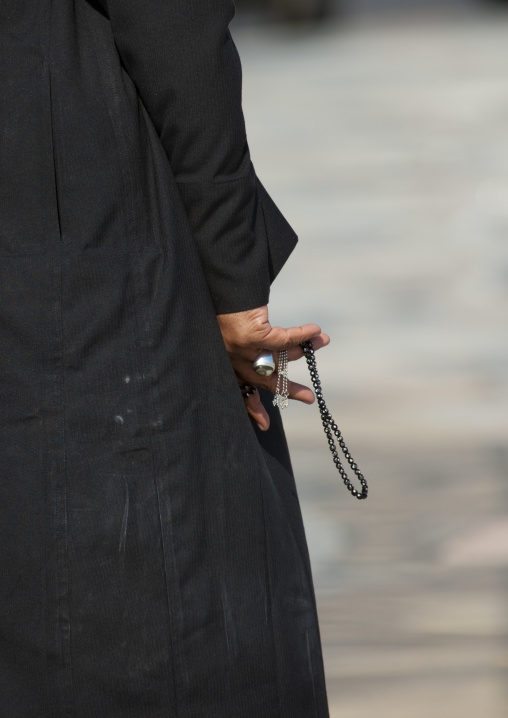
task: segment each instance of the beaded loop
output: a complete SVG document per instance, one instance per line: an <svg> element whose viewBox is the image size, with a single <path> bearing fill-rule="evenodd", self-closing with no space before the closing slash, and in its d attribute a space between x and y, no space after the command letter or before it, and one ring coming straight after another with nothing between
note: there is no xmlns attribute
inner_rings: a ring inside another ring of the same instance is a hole
<svg viewBox="0 0 508 718"><path fill-rule="evenodd" d="M324 430L333 459L335 465L345 485L350 492L352 496L360 500L366 499L368 495L368 487L366 479L364 478L345 443L341 433L326 405L324 400L318 373L312 341L309 340L301 344L304 355L308 366L318 405ZM362 487L361 492L355 488L349 479L342 463L335 443L334 436L337 440L338 444L352 471L353 471Z"/></svg>
<svg viewBox="0 0 508 718"><path fill-rule="evenodd" d="M244 398L248 398L257 392L257 388L252 385L248 384L241 384L239 387L241 391L243 399Z"/></svg>

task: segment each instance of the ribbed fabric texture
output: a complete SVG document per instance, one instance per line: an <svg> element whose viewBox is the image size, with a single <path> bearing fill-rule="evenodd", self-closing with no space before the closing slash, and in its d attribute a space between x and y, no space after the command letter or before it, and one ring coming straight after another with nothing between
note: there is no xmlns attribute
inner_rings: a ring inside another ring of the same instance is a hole
<svg viewBox="0 0 508 718"><path fill-rule="evenodd" d="M302 523L282 428L275 412L270 432L258 438L249 420L216 321L216 311L233 311L266 302L269 285L294 244L294 236L253 173L247 151L239 98L239 64L227 28L233 9L229 2L202 0L111 0L109 8L81 0L1 0L0 13L0 713L13 718L326 718L328 714L313 588Z"/></svg>

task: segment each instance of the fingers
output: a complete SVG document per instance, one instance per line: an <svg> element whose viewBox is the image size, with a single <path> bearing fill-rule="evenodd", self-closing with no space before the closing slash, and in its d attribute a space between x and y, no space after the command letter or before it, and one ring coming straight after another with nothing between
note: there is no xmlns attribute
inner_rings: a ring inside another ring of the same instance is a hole
<svg viewBox="0 0 508 718"><path fill-rule="evenodd" d="M263 340L263 348L277 351L297 346L303 342L321 335L321 330L319 326L315 324L306 324L302 326L286 328L276 326L271 328L268 334Z"/></svg>
<svg viewBox="0 0 508 718"><path fill-rule="evenodd" d="M288 350L288 361L294 361L300 359L303 355L301 344L311 339L315 351L330 344L330 337L320 331L320 326L313 324L307 324L300 327L272 327L262 343L263 350L273 352L276 363L278 365L278 352L284 349ZM267 389L274 395L277 390L277 384L278 378L277 371L269 377L261 377L253 370L251 358L237 354L232 361L239 380L260 388ZM268 415L257 393L245 399L246 407L249 415L262 431L266 431L270 424ZM288 398L307 404L312 404L315 400L314 393L310 387L288 380Z"/></svg>
<svg viewBox="0 0 508 718"><path fill-rule="evenodd" d="M288 380L288 394L290 399L299 401L308 404L312 404L315 399L313 391L308 387L293 381ZM275 378L270 389L275 394L277 379Z"/></svg>
<svg viewBox="0 0 508 718"><path fill-rule="evenodd" d="M275 394L277 386L277 370L270 376L260 376L254 371L251 360L240 357L235 357L234 366L239 381L256 387L266 389ZM291 399L295 399L309 404L313 402L313 394L311 389L302 385L290 381L289 386L293 387L292 391L289 395ZM317 350L329 344L331 338L327 335L322 333L312 337L313 348ZM303 350L301 346L297 345L288 349L288 361L295 361L303 357ZM274 351L274 358L276 366L278 367L278 352Z"/></svg>
<svg viewBox="0 0 508 718"><path fill-rule="evenodd" d="M311 337L312 342L314 350L316 351L326 346L330 343L330 337L327 335L322 333L318 335ZM295 346L288 349L288 361L294 361L300 359L303 355L303 351L300 345Z"/></svg>
<svg viewBox="0 0 508 718"><path fill-rule="evenodd" d="M313 392L310 388L306 386L292 381L288 381L288 388L289 398L295 400L299 401L306 404L311 404L315 401L315 397Z"/></svg>
<svg viewBox="0 0 508 718"><path fill-rule="evenodd" d="M262 351L272 352L278 364L278 351L287 350L289 361L296 361L304 355L300 344L311 339L315 351L329 344L330 337L323 333L318 325L312 324L286 328L278 326L271 327L268 317L268 307L263 307L234 314L218 315L217 318L224 342L232 365L240 384L249 384L275 393L277 389L277 371L271 377L261 377L253 370L252 363ZM261 402L258 393L245 397L245 404L249 415L261 430L267 430L270 424L268 415ZM311 388L288 380L288 398L310 404L314 402L314 395Z"/></svg>
<svg viewBox="0 0 508 718"><path fill-rule="evenodd" d="M316 351L326 346L330 343L330 337L323 333L321 333L316 336L311 337L314 350ZM303 350L300 344L288 348L288 361L295 361L303 357ZM272 351L276 366L278 365L278 352L267 347L263 351ZM251 364L250 360L244 359L246 369L248 369ZM251 375L251 382L254 378ZM258 352L257 356L259 356Z"/></svg>
<svg viewBox="0 0 508 718"><path fill-rule="evenodd" d="M247 411L252 420L255 422L262 431L268 430L270 423L269 417L262 403L258 391L245 399L245 403Z"/></svg>
<svg viewBox="0 0 508 718"><path fill-rule="evenodd" d="M262 403L258 392L244 399L248 415L256 423L260 430L267 431L270 425L270 420L267 412ZM301 384L289 380L288 387L289 398L295 400L308 404L312 404L315 399L314 395L311 389ZM269 386L270 390L274 391L275 387Z"/></svg>
<svg viewBox="0 0 508 718"><path fill-rule="evenodd" d="M308 404L312 404L315 399L312 389L302 384L288 380L288 394L290 399L299 401ZM253 377L248 379L248 383L259 388L267 390L275 395L277 388L277 374L275 373L269 377L260 377L252 372ZM256 393L245 400L248 411L252 416L251 411L256 412L256 417L265 416L265 412L258 393Z"/></svg>

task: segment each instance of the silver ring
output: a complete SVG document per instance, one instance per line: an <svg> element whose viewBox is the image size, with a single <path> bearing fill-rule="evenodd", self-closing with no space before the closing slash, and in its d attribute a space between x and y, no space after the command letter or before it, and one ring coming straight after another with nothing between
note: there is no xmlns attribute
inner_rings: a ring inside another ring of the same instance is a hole
<svg viewBox="0 0 508 718"><path fill-rule="evenodd" d="M273 356L270 352L262 352L256 359L253 363L253 368L256 373L261 376L270 376L275 370L275 362Z"/></svg>

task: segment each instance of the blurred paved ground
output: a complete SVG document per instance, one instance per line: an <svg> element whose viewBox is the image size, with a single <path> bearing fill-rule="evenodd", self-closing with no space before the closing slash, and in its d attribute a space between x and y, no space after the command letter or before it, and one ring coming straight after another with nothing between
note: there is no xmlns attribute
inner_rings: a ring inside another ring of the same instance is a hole
<svg viewBox="0 0 508 718"><path fill-rule="evenodd" d="M285 415L313 558L333 718L500 718L508 715L507 691L508 443L508 17L466 14L450 20L428 19L337 21L315 30L237 23L235 36L244 62L246 112L251 148L258 172L301 236L301 244L276 284L271 297L272 319L278 323L320 322L334 342L318 359L326 398L372 488L367 503L353 502L333 471L315 407L290 406ZM292 366L292 377L305 376L305 368Z"/></svg>

